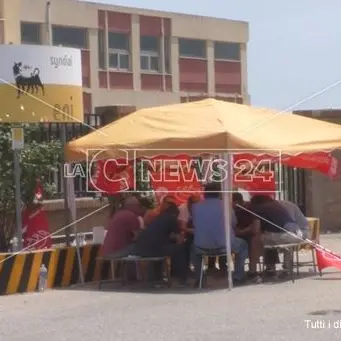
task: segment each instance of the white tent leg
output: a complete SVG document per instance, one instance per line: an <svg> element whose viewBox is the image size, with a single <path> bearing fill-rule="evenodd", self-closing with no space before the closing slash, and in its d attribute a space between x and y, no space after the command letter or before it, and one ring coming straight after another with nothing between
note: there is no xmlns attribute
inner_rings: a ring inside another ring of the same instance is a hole
<svg viewBox="0 0 341 341"><path fill-rule="evenodd" d="M233 155L230 153L223 153L222 158L228 165L228 174L227 178L222 182L222 186L223 194L222 192L224 207L224 219L226 235L226 245L228 269L228 288L230 291L233 287L232 273L232 269L233 261L232 263L231 244L231 231L230 233L231 225L232 201L231 199L233 174Z"/></svg>
<svg viewBox="0 0 341 341"><path fill-rule="evenodd" d="M74 183L74 179L70 177L69 176L66 180L66 181L68 188L67 192L68 208L70 211L71 218L73 223L77 220L76 209L76 201ZM75 223L74 223L73 228L74 233L75 235L76 247L76 251L78 263L79 271L79 279L82 285L83 283L84 285L84 276L81 255L80 250L79 237L77 227ZM68 168L69 172L71 172L71 164L66 164L67 169Z"/></svg>

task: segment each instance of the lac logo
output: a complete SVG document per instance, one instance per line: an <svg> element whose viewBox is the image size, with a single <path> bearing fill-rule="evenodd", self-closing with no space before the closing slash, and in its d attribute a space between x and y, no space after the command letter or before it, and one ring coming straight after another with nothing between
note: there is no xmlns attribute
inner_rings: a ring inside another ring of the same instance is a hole
<svg viewBox="0 0 341 341"><path fill-rule="evenodd" d="M45 91L44 86L40 78L40 70L38 67L34 68L28 76L23 75L23 69L33 69L30 67L25 65L21 62L15 62L13 68L13 75L16 83L17 91L17 98L20 98L23 94L28 93L35 94L39 94L39 90L41 90L42 95L45 96Z"/></svg>

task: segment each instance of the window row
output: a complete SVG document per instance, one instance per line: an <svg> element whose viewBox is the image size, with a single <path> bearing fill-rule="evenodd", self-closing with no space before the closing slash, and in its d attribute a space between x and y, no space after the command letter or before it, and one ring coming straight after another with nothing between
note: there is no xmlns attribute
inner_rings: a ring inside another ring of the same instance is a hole
<svg viewBox="0 0 341 341"><path fill-rule="evenodd" d="M140 36L140 58L141 70L146 71L158 72L165 68L166 73L169 73L170 57L170 40L166 36L164 40L151 36ZM131 51L130 36L126 34L120 33L108 32L108 68L127 70L131 69L130 55ZM89 48L88 33L86 28L80 28L52 25L52 35L53 45L59 45L85 49ZM202 40L179 38L179 56L190 58L207 58L206 41ZM218 42L214 42L214 55L216 60L225 60L240 61L240 43ZM23 22L21 24L21 37L22 43L29 44L41 44L42 40L42 24ZM98 30L98 46L99 64L100 68L105 68L106 56L106 51L105 34L103 30ZM162 65L162 56L164 56L164 65Z"/></svg>
<svg viewBox="0 0 341 341"><path fill-rule="evenodd" d="M71 47L83 49L89 49L88 34L87 29L85 28L69 27L52 25L52 41L53 45L61 45L67 47ZM21 42L24 44L36 44L38 45L42 43L42 28L43 30L42 24L37 23L21 22Z"/></svg>
<svg viewBox="0 0 341 341"><path fill-rule="evenodd" d="M165 38L163 43L159 38L151 36L142 36L140 39L140 66L142 71L156 72L160 72L164 66L166 74L170 72L169 51L169 42L168 38ZM129 35L120 33L108 32L108 66L110 69L123 70L131 70L131 58L130 60L131 48L130 39ZM105 69L106 52L105 35L104 30L99 30L98 35L98 43L99 67ZM162 65L162 56L164 56L164 65Z"/></svg>
<svg viewBox="0 0 341 341"><path fill-rule="evenodd" d="M162 54L165 58L165 66L166 72L169 72L170 46L170 40L166 37L162 46L162 40L157 37L149 36L140 36L140 58L141 70L146 71L152 71L159 72L162 68ZM114 69L130 69L130 57L131 48L129 35L121 33L108 32L108 67ZM179 56L190 58L206 58L206 41L190 39L185 39L179 38ZM214 45L215 60L226 60L239 61L241 57L240 54L240 43L215 42ZM98 34L99 48L99 67L105 69L105 57L106 53L105 42L105 35L104 30L99 30Z"/></svg>

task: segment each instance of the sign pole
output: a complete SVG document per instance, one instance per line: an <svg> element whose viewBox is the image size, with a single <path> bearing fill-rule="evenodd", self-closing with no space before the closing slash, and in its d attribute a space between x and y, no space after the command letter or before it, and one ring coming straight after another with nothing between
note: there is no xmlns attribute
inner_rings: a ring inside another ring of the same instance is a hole
<svg viewBox="0 0 341 341"><path fill-rule="evenodd" d="M67 178L65 172L64 174L65 163L65 159L64 157L62 170L63 188L63 195L65 215L65 224L68 225L70 224L72 219L70 210L68 196L69 196L68 191L69 191ZM61 123L61 141L63 149L64 149L67 142L66 133L66 123ZM71 246L71 232L74 227L70 225L65 231L66 238L66 242L67 246Z"/></svg>
<svg viewBox="0 0 341 341"><path fill-rule="evenodd" d="M22 233L22 216L21 207L22 209L21 193L20 180L21 176L20 159L20 152L24 145L24 136L22 127L12 127L12 144L14 167L15 194L15 200L16 222L16 236L18 239L18 250L15 251L19 251L23 248Z"/></svg>
<svg viewBox="0 0 341 341"><path fill-rule="evenodd" d="M63 196L65 216L65 224L68 225L71 223L71 215L68 203L68 185L67 180L64 173L64 167L62 167L62 180ZM47 43L52 46L52 36L51 13L51 3L49 0L46 4L46 25ZM67 141L66 134L67 136L66 127L66 123L62 122L64 123L60 123L60 127L61 139L62 148L64 149ZM65 232L66 236L66 241L67 247L71 245L70 235L71 233L72 227L68 227ZM64 166L65 160L62 165Z"/></svg>

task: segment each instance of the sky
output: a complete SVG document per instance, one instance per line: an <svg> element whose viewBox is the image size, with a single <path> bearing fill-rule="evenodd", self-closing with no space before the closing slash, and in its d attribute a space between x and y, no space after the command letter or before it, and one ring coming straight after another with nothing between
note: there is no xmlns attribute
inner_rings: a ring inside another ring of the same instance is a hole
<svg viewBox="0 0 341 341"><path fill-rule="evenodd" d="M318 109L329 108L341 108L341 0L290 0L284 1L262 0L173 0L169 1L143 0L97 0L96 2L108 3L125 6L144 8L241 20L249 22L250 38L248 45L248 81L251 104L281 110Z"/></svg>

